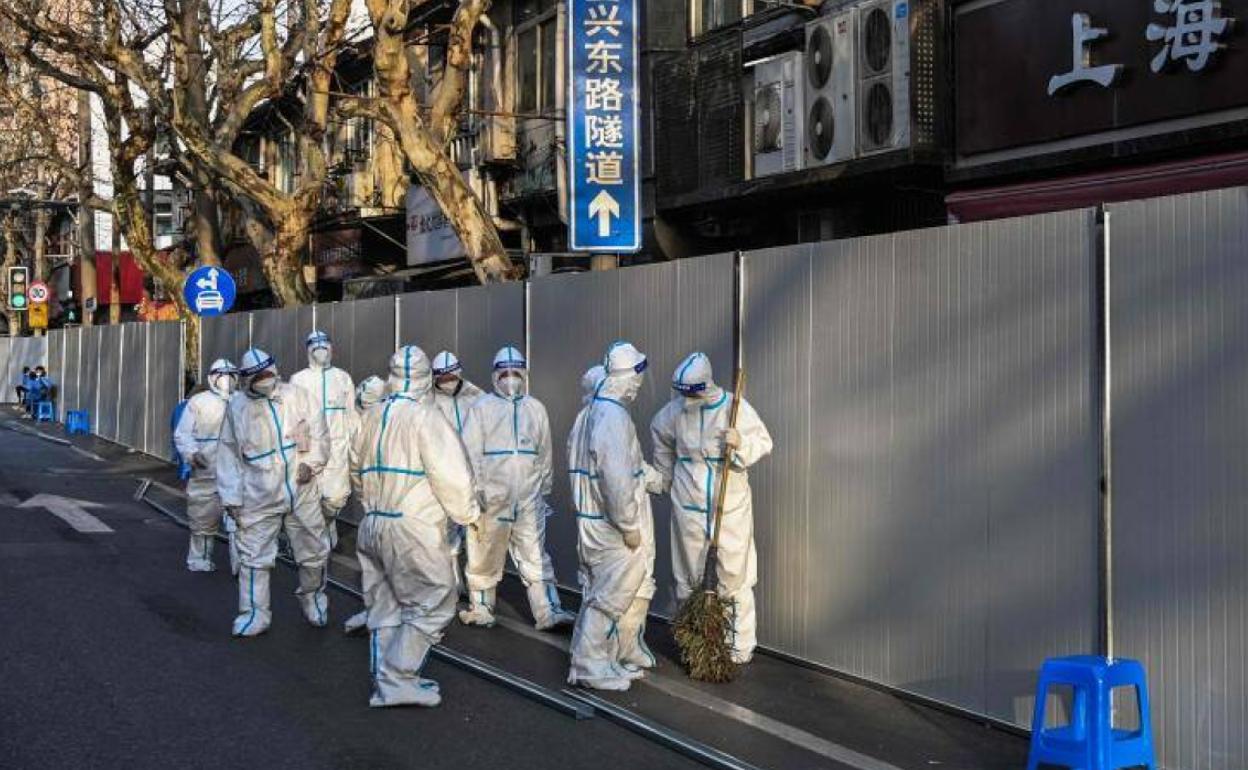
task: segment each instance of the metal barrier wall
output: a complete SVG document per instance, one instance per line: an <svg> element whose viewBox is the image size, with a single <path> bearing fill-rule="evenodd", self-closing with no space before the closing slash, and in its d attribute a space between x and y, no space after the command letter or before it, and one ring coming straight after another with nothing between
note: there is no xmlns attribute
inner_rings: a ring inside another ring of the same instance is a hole
<svg viewBox="0 0 1248 770"><path fill-rule="evenodd" d="M463 364L465 377L487 391L491 389L492 360L498 349L510 344L525 348L525 286L518 284L463 288L452 291L411 293L398 296L399 330L399 344L418 344L431 358L444 349L454 352ZM385 360L377 373L385 375Z"/></svg>
<svg viewBox="0 0 1248 770"><path fill-rule="evenodd" d="M123 374L119 386L120 397L128 403L133 403L136 395L145 392L148 362L147 343L149 328L147 324L125 324L124 329L122 357L124 361ZM140 449L144 448L146 415L149 409L129 408L120 410L117 442L132 448ZM163 418L168 421L169 415ZM143 404L147 404L146 397Z"/></svg>
<svg viewBox="0 0 1248 770"><path fill-rule="evenodd" d="M747 256L743 338L751 401L772 430L776 452L753 472L760 571L758 607L762 642L795 656L1016 724L1028 724L1037 664L1047 656L1095 651L1097 644L1098 429L1095 390L1095 212L1083 211L760 252Z"/></svg>
<svg viewBox="0 0 1248 770"><path fill-rule="evenodd" d="M1142 660L1147 667L1161 766L1175 770L1237 770L1248 766L1248 518L1244 505L1248 493L1248 309L1248 190L1242 188L1109 206L1111 294L1114 653Z"/></svg>
<svg viewBox="0 0 1248 770"><path fill-rule="evenodd" d="M97 327L99 346L98 407L93 417L95 423L94 430L100 437L113 441L118 441L120 413L127 410L121 408L121 399L124 382L123 371L132 370L136 362L123 358L122 337L126 331L134 332L126 328L135 324ZM138 405L131 399L129 411L139 411L133 408Z"/></svg>
<svg viewBox="0 0 1248 770"><path fill-rule="evenodd" d="M0 387L0 403L17 403L16 385L20 384L23 367L48 366L48 350L46 337L0 337L0 374L3 378L3 387Z"/></svg>
<svg viewBox="0 0 1248 770"><path fill-rule="evenodd" d="M562 584L575 586L577 566L576 529L567 480L566 438L582 403L581 374L600 361L611 341L627 338L648 356L651 368L631 413L646 455L651 456L650 420L671 397L670 383L677 364L689 353L700 349L710 357L719 380L731 381L733 349L733 255L721 255L622 270L557 276L532 281L529 308L531 392L545 404L550 415L554 455L556 516L547 521L547 544ZM655 612L668 615L674 610L671 583L668 499L652 496L658 553L655 575L660 587L653 606Z"/></svg>

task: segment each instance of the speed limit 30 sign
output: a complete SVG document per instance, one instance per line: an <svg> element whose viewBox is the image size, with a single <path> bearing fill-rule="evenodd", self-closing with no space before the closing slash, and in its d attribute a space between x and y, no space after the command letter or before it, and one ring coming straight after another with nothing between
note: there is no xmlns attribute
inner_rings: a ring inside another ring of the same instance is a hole
<svg viewBox="0 0 1248 770"><path fill-rule="evenodd" d="M49 298L49 291L46 283L40 282L35 282L30 285L28 292L31 303L46 303Z"/></svg>

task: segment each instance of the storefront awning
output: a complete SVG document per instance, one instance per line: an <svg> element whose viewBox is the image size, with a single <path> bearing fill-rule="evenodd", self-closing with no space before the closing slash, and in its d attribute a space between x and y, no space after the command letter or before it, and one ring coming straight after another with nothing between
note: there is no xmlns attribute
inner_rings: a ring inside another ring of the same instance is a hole
<svg viewBox="0 0 1248 770"><path fill-rule="evenodd" d="M1248 151L1132 167L1105 172L1063 177L1033 182L960 191L947 196L946 203L951 217L960 223L1080 208L1115 202L1244 185L1248 183Z"/></svg>

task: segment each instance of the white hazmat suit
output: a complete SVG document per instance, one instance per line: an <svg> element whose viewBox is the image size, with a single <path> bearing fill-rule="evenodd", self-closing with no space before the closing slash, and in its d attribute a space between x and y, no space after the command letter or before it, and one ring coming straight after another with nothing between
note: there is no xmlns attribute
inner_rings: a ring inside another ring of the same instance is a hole
<svg viewBox="0 0 1248 770"><path fill-rule="evenodd" d="M462 372L462 365L453 352L443 351L437 354L433 360L432 369L435 384L434 389L435 402L438 409L459 434L463 434L464 424L473 403L484 394L481 388L464 378Z"/></svg>
<svg viewBox="0 0 1248 770"><path fill-rule="evenodd" d="M370 375L357 385L355 394L356 412L351 428L351 443L353 446L364 425L369 412L381 406L387 395L386 381L375 375ZM357 635L367 631L367 603L365 609L348 618L344 623L344 634ZM353 473L353 480L358 481Z"/></svg>
<svg viewBox="0 0 1248 770"><path fill-rule="evenodd" d="M614 343L608 352L605 365L607 374L589 404L581 412L568 439L569 475L578 524L578 547L583 596L582 606L572 638L569 683L598 689L625 690L655 662L644 642L645 613L653 596L654 533L652 513L646 487L647 469L629 409L638 392L647 361L630 343Z"/></svg>
<svg viewBox="0 0 1248 770"><path fill-rule="evenodd" d="M213 571L215 567L213 560L214 541L221 524L223 511L216 483L216 459L219 439L226 406L237 381L237 369L227 359L219 359L212 364L207 378L209 389L192 396L188 401L175 428L174 443L179 453L193 468L186 487L190 540L186 563L189 571Z"/></svg>
<svg viewBox="0 0 1248 770"><path fill-rule="evenodd" d="M296 591L305 618L314 626L324 626L328 618L328 598L325 593L326 566L329 552L316 475L325 467L329 452L328 430L319 404L303 389L279 381L274 359L262 350L254 349L245 352L240 369L241 387L228 404L222 428L217 459L217 484L222 503L237 522L236 541L240 556L239 589L239 612L232 631L237 636L255 636L271 625L269 578L277 555L277 536L284 527L297 562L299 587Z"/></svg>
<svg viewBox="0 0 1248 770"><path fill-rule="evenodd" d="M429 394L432 385L429 361L419 347L406 346L392 356L389 388L393 394L381 407L368 412L351 448L351 466L365 512L357 542L371 635L372 707L411 704L434 707L442 701L437 683L419 676L428 654L454 616L456 597L453 557L445 536L448 518L461 525L474 525L480 515L473 493L472 471L456 432L438 413Z"/></svg>
<svg viewBox="0 0 1248 770"><path fill-rule="evenodd" d="M553 582L547 583L543 565L545 520L552 483L552 454L549 421L545 407L537 399L527 395L527 361L515 347L503 347L494 358L494 392L478 399L470 411L463 435L483 503L483 514L479 538L468 542L465 574L470 603L469 609L460 613L460 620L469 625L493 626L496 589L501 580L508 552L517 568L538 630L545 630L574 622L574 615L563 610Z"/></svg>
<svg viewBox="0 0 1248 770"><path fill-rule="evenodd" d="M678 395L660 410L651 423L656 468L663 477L663 488L670 489L672 502L671 537L676 600L682 603L700 587L711 533L725 441L736 445L729 471L720 536L716 577L719 593L733 605L730 641L734 662L748 663L756 645L756 620L753 588L758 581L751 495L747 469L771 452L773 439L749 402L742 400L735 432L728 430L733 394L714 383L709 359L702 353L693 353L674 371L673 386Z"/></svg>
<svg viewBox="0 0 1248 770"><path fill-rule="evenodd" d="M309 365L292 376L290 382L310 393L323 412L329 433L330 451L326 467L318 476L322 508L331 550L337 545L337 516L346 505L351 489L348 461L351 428L356 419L354 384L349 374L343 370L332 366L332 344L329 336L322 331L312 331L305 340Z"/></svg>

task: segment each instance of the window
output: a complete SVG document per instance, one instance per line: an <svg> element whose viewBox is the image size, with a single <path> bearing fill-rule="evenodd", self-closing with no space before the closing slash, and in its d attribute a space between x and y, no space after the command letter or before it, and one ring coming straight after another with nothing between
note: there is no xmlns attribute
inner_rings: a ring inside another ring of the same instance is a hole
<svg viewBox="0 0 1248 770"><path fill-rule="evenodd" d="M517 9L517 16L527 15L526 22L518 27L516 35L516 76L517 110L522 113L541 114L552 113L556 108L558 82L556 76L557 58L560 47L557 32L557 19L553 3L542 0L525 0ZM535 15L540 4L542 8L540 17Z"/></svg>
<svg viewBox="0 0 1248 770"><path fill-rule="evenodd" d="M754 0L690 0L690 25L692 36L696 37L719 28L731 25L754 12Z"/></svg>
<svg viewBox="0 0 1248 770"><path fill-rule="evenodd" d="M173 210L171 202L167 201L157 201L155 205L155 220L156 224L155 233L157 237L173 236L175 234Z"/></svg>

